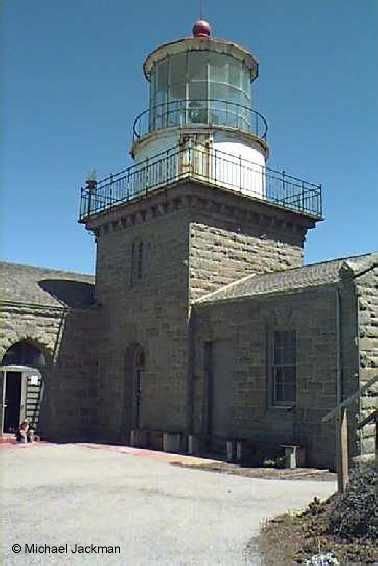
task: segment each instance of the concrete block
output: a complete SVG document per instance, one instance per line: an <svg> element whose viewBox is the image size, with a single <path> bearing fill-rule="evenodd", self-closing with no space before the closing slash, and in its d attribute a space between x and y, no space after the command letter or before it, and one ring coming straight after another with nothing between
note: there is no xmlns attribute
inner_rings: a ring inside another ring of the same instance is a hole
<svg viewBox="0 0 378 566"><path fill-rule="evenodd" d="M246 442L245 440L237 440L236 443L236 452L235 456L236 460L238 463L242 463L245 459L247 451L247 447Z"/></svg>
<svg viewBox="0 0 378 566"><path fill-rule="evenodd" d="M305 448L297 445L282 445L285 451L285 467L290 469L294 469L298 467L304 467L305 463Z"/></svg>
<svg viewBox="0 0 378 566"><path fill-rule="evenodd" d="M146 431L135 429L136 430L131 430L130 435L130 445L134 447L145 448L147 447L147 431Z"/></svg>
<svg viewBox="0 0 378 566"><path fill-rule="evenodd" d="M181 434L179 433L163 433L163 450L166 452L173 452L173 453L182 451L181 450Z"/></svg>
<svg viewBox="0 0 378 566"><path fill-rule="evenodd" d="M199 436L195 435L189 435L188 438L188 453L191 455L200 455L202 450L202 440Z"/></svg>
<svg viewBox="0 0 378 566"><path fill-rule="evenodd" d="M236 442L233 440L227 440L226 443L226 459L228 462L232 462L235 460L236 454Z"/></svg>

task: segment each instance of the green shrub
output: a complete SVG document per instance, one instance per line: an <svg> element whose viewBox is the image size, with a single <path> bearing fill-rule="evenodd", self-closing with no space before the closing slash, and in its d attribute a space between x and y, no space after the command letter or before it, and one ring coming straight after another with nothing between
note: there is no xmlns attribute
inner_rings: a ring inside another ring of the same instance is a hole
<svg viewBox="0 0 378 566"><path fill-rule="evenodd" d="M344 494L335 498L330 510L329 521L329 529L331 533L349 541L358 538L373 541L377 541L378 537L378 519L377 496L378 485L377 478L377 471L373 465L364 465L355 469L351 475L349 483Z"/></svg>

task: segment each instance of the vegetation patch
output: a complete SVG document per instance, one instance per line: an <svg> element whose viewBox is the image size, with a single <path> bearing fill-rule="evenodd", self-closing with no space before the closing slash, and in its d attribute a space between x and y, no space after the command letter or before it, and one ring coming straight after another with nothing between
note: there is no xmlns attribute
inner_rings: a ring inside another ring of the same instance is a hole
<svg viewBox="0 0 378 566"><path fill-rule="evenodd" d="M378 519L377 496L378 486L376 469L372 466L365 465L356 469L352 475L345 494L341 495L334 495L325 502L320 502L316 497L305 511L298 514L286 514L267 522L263 527L259 540L259 547L266 565L285 566L292 564L305 564L312 556L320 554L333 553L341 565L359 565L378 564Z"/></svg>

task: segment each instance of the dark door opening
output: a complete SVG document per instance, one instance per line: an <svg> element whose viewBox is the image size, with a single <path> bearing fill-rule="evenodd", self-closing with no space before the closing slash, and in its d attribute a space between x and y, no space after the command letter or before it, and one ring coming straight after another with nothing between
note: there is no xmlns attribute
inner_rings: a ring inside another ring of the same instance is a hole
<svg viewBox="0 0 378 566"><path fill-rule="evenodd" d="M143 369L138 368L136 371L136 427L137 429L141 428L141 415L142 393L142 387Z"/></svg>
<svg viewBox="0 0 378 566"><path fill-rule="evenodd" d="M144 351L140 348L136 351L135 360L135 379L134 383L135 391L135 429L142 429L143 411L143 387L145 360Z"/></svg>
<svg viewBox="0 0 378 566"><path fill-rule="evenodd" d="M19 424L20 416L21 394L21 379L22 375L21 372L12 372L10 371L6 373L5 402L4 427L4 433L12 433L17 431Z"/></svg>

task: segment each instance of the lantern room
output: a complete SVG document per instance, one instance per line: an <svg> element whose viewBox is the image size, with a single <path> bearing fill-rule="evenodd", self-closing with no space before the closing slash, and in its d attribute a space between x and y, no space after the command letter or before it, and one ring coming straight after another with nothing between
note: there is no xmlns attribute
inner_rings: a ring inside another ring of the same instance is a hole
<svg viewBox="0 0 378 566"><path fill-rule="evenodd" d="M234 42L213 37L210 25L202 19L195 23L192 36L161 45L146 57L143 70L149 86L149 107L139 114L133 123L133 138L130 153L135 161L133 165L101 180L87 179L81 198L80 221L85 222L92 216L135 200L151 197L153 192L168 191L179 183L193 182L211 189L236 193L240 196L267 202L272 205L320 218L321 214L321 187L288 175L284 172L273 171L266 166L269 151L266 139L267 125L265 118L254 107L251 86L258 76L258 62L252 53Z"/></svg>
<svg viewBox="0 0 378 566"><path fill-rule="evenodd" d="M235 184L233 179L236 161L240 166L240 159L248 161L249 165L244 173L243 192L253 193L257 196L264 194L264 173L265 161L268 155L268 147L266 142L267 124L265 118L253 108L251 85L258 75L258 62L250 52L233 42L213 38L209 23L200 20L193 26L193 36L169 43L160 46L148 56L144 64L144 73L149 85L149 107L137 117L134 123L131 153L137 163L151 159L186 142L197 148L207 148L208 156L205 168L207 172L217 166L213 159L229 162L229 166L222 165L223 173L219 179L219 166L217 180L222 184Z"/></svg>
<svg viewBox="0 0 378 566"><path fill-rule="evenodd" d="M214 124L250 130L251 89L249 84L257 77L257 64L253 57L234 49L224 42L214 40L208 41L196 38L190 41L186 40L176 42L174 52L167 46L151 55L145 65L146 76L150 83L150 129L189 124Z"/></svg>

